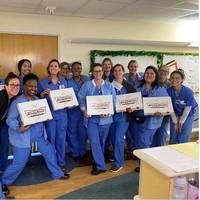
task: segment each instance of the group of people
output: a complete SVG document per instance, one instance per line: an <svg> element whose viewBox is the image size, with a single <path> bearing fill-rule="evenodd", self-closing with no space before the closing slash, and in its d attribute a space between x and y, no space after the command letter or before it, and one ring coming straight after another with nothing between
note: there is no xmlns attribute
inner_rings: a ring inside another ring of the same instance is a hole
<svg viewBox="0 0 200 200"><path fill-rule="evenodd" d="M158 69L151 65L146 67L144 73L138 73L138 64L136 60L131 60L127 65L129 72L125 73L124 65L120 64L113 65L110 58L105 58L102 63L93 64L91 77L82 74L82 66L80 62L74 62L70 65L66 62L60 63L55 59L51 60L47 67L47 77L41 80L38 79L37 75L33 74L31 61L27 59L20 60L18 64L19 76L13 73L9 73L5 80L1 80L0 84L5 84L5 89L0 91L0 164L2 189L4 193L8 192L7 186L13 183L22 171L30 157L31 145L33 142L37 142L38 149L42 154L51 173L53 179L68 179L69 175L66 170L65 163L66 142L73 158L76 160L83 158L86 153L86 141L89 140L91 146L93 161L91 175L97 175L103 173L107 170L104 156L106 149L113 148L113 164L110 171L117 172L123 168L124 164L124 146L126 137L127 146L130 150L139 149L157 146L165 145L167 136L167 128L170 124L170 144L180 143L189 141L192 130L192 124L197 106L192 90L183 85L185 76L182 70L175 70L170 75L170 79L168 79L169 69L166 65L162 66ZM117 95L126 94L136 92L141 92L142 97L152 97L171 96L174 112L171 116L163 116L158 111L154 115L144 116L143 110L134 110L128 107L125 112L114 112L114 115L100 115L90 116L87 111L86 96L102 95L112 95L113 99L113 105L115 105ZM28 126L24 126L21 121L17 105L19 103L35 100L40 98L46 98L52 113L53 119L45 122L35 124ZM75 107L68 107L54 112L49 95L51 90L57 90L62 88L73 88L79 102L79 106ZM9 143L11 144L13 153L13 162L7 167L8 151ZM46 133L47 139L44 138Z"/></svg>

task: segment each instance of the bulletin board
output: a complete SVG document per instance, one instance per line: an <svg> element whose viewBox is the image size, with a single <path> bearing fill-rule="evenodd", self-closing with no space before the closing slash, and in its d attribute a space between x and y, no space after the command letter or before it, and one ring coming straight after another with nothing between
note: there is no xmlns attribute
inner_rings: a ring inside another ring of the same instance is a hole
<svg viewBox="0 0 200 200"><path fill-rule="evenodd" d="M90 52L90 56L91 64L99 62L100 63L102 62L105 57L110 57L114 65L118 63L123 64L127 73L128 69L127 68L128 62L132 59L137 60L139 67L138 71L139 71L143 72L148 65L153 65L158 67L170 61L175 60L176 60L178 68L182 68L184 71L186 75L186 80L185 78L184 84L191 88L196 95L199 93L199 55L196 53L179 53L173 52L175 53L148 51L107 51L97 50L93 50ZM172 72L175 68L171 67L170 68L170 72Z"/></svg>

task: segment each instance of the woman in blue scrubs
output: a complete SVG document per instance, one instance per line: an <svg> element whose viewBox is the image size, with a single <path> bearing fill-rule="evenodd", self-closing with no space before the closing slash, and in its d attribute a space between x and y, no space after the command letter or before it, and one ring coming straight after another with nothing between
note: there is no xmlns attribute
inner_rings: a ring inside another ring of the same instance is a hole
<svg viewBox="0 0 200 200"><path fill-rule="evenodd" d="M108 81L104 81L102 77L103 76L103 72L102 65L100 64L95 64L92 71L94 79L83 84L78 94L79 101L80 105L80 109L84 112L84 114L87 119L87 134L90 141L94 162L93 169L91 172L92 175L97 175L106 171L106 166L104 157L105 147L105 142L108 135L109 130L110 126L113 121L112 116L108 115L104 115L102 116L98 115L92 116L88 116L87 112L86 103L86 96L103 95L113 95L113 102L115 102L116 96L116 94L113 86Z"/></svg>
<svg viewBox="0 0 200 200"><path fill-rule="evenodd" d="M29 74L30 72L31 74L32 68L32 64L30 60L26 59L23 59L19 61L18 64L19 77L20 83L20 89L19 94L20 96L23 92L23 78L24 76Z"/></svg>
<svg viewBox="0 0 200 200"><path fill-rule="evenodd" d="M127 67L129 71L129 73L125 73L124 76L129 83L133 85L133 87L137 88L138 87L140 83L143 78L143 74L142 72L138 72L138 62L135 60L130 60Z"/></svg>
<svg viewBox="0 0 200 200"><path fill-rule="evenodd" d="M143 74L142 72L138 72L138 62L135 60L130 60L127 67L129 71L129 73L125 73L124 76L127 81L135 88L136 88L140 85L141 81L143 78ZM133 133L132 132L134 131L132 127L132 121L130 121L130 124L126 134L126 139L128 148L128 152L127 153L132 156L133 149L135 149L134 145L133 136L132 137Z"/></svg>
<svg viewBox="0 0 200 200"><path fill-rule="evenodd" d="M78 106L68 110L68 117L69 121L68 126L68 138L69 146L72 156L73 157L75 161L80 160L83 158L86 153L86 141L87 137L86 128L84 125L84 116L82 111L81 111L79 106ZM68 87L72 87L78 99L78 93L82 85L87 81L89 81L89 77L84 75L81 75L82 69L81 63L79 62L73 62L71 66L71 71L73 76L72 78L68 80Z"/></svg>
<svg viewBox="0 0 200 200"><path fill-rule="evenodd" d="M8 127L6 123L6 119L9 107L11 103L14 98L19 92L20 84L19 79L17 75L11 72L10 72L5 79L5 89L1 90L0 93L0 171L2 172L6 169L7 165L8 158L9 144Z"/></svg>
<svg viewBox="0 0 200 200"><path fill-rule="evenodd" d="M114 164L111 169L112 172L117 172L123 168L124 164L124 137L129 125L129 118L130 118L127 113L129 113L133 112L133 109L129 108L124 112L115 113L113 117L113 122L110 129L111 136L111 140L114 148ZM116 64L113 68L113 74L115 78L112 83L113 87L114 87L117 95L136 92L136 89L129 83L125 80L123 76L125 71L123 65L119 64Z"/></svg>
<svg viewBox="0 0 200 200"><path fill-rule="evenodd" d="M194 97L193 92L190 88L187 87L182 84L184 80L184 75L183 71L179 70L178 70L171 72L170 79L171 83L171 87L167 89L167 91L170 96L171 97L174 110L174 114L171 116L170 125L170 144L184 143L189 141L191 136L192 130L192 125L195 113L198 105Z"/></svg>
<svg viewBox="0 0 200 200"><path fill-rule="evenodd" d="M157 129L160 127L163 120L163 116L161 116L161 113L157 112L153 114L155 115L144 116L144 114L143 110L138 110L140 111L134 111L133 116L133 123L132 123L134 143L135 148L138 149L148 148L152 145L153 137ZM154 97L169 96L165 88L161 86L159 86L158 81L158 73L157 69L153 66L148 66L145 70L144 74L144 78L141 82L140 86L137 90L141 92L143 98L144 97ZM136 168L135 171L139 172L139 168Z"/></svg>
<svg viewBox="0 0 200 200"><path fill-rule="evenodd" d="M56 90L64 88L67 88L67 81L63 79L60 79L59 76L60 68L59 61L55 59L54 59L49 62L49 63L47 67L48 77L41 80L38 85L38 94L39 94L41 98L46 98L49 104L52 113L53 119L46 122L46 125L47 137L49 141L53 146L55 150L57 158L58 164L64 172L66 170L65 165L65 149L66 135L68 122L67 109L63 109L55 111L53 109L49 95L50 91L52 90Z"/></svg>
<svg viewBox="0 0 200 200"><path fill-rule="evenodd" d="M112 71L113 65L112 60L109 58L107 57L103 59L102 63L103 71L104 71L103 75L103 79L107 81L112 82L114 78Z"/></svg>
<svg viewBox="0 0 200 200"><path fill-rule="evenodd" d="M162 122L163 118L160 113L155 113L154 115L144 116L143 110L139 110L141 111L136 111L133 113L134 132L134 142L137 149L148 148L152 143L153 136L158 128L160 127ZM140 86L137 90L141 92L143 98L144 97L154 97L169 96L165 88L161 86L159 86L158 81L158 73L157 69L153 66L148 66L145 71L144 76L144 78Z"/></svg>
<svg viewBox="0 0 200 200"><path fill-rule="evenodd" d="M30 154L31 148L31 143L37 142L38 148L45 160L48 168L50 170L53 179L68 179L70 174L64 174L60 168L57 163L55 152L52 146L44 137L44 127L43 123L37 123L32 125L24 126L21 121L19 112L17 106L20 103L31 101L38 99L36 95L37 91L38 77L34 74L30 73L24 77L23 81L24 85L24 93L20 96L11 104L7 119L6 121L9 127L9 140L12 146L13 154L13 159L12 163L6 169L2 176L2 182L4 191L7 185L9 185L13 183L23 170L28 159Z"/></svg>

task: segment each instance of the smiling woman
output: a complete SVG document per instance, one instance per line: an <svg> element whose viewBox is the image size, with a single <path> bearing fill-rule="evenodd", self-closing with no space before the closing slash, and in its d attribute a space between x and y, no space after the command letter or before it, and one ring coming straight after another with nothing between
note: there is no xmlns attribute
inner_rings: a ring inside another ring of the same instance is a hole
<svg viewBox="0 0 200 200"><path fill-rule="evenodd" d="M0 100L1 98L0 105L0 148L0 171L4 171L5 170L7 166L8 152L9 145L8 136L8 128L5 120L10 104L13 99L18 93L20 84L18 76L11 72L6 76L5 83L6 84L5 89L1 90L0 93Z"/></svg>

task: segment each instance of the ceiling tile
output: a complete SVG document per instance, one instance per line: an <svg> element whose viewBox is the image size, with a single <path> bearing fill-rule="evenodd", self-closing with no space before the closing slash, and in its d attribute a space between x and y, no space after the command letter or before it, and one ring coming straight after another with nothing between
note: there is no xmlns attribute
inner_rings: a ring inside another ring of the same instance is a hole
<svg viewBox="0 0 200 200"><path fill-rule="evenodd" d="M188 9L196 11L198 11L198 3L197 5L193 3L185 2L182 3L174 6L174 8L184 9Z"/></svg>
<svg viewBox="0 0 200 200"><path fill-rule="evenodd" d="M8 0L10 1L6 0L0 0L0 7L9 8L11 9L9 10L13 10L15 8L35 8L40 4L41 0L33 0L35 1L31 0L33 1L29 0Z"/></svg>
<svg viewBox="0 0 200 200"><path fill-rule="evenodd" d="M121 9L124 5L122 4L109 2L105 1L93 0L78 10L73 14L77 16L90 17L99 18L103 18L108 15L109 15L114 12L116 12Z"/></svg>
<svg viewBox="0 0 200 200"><path fill-rule="evenodd" d="M56 7L55 12L55 14L65 14L63 15L67 14L72 13L76 10L85 5L88 1L89 0L72 0L74 1L70 0L46 0L42 1L40 8L40 12L41 11L43 10L45 13L45 8L50 6L54 6Z"/></svg>
<svg viewBox="0 0 200 200"><path fill-rule="evenodd" d="M149 6L164 7L171 7L177 4L184 2L184 0L137 0L136 4L140 5Z"/></svg>
<svg viewBox="0 0 200 200"><path fill-rule="evenodd" d="M97 1L104 2L102 1L107 2L114 3L127 4L133 4L131 3L135 2L139 0L99 0Z"/></svg>
<svg viewBox="0 0 200 200"><path fill-rule="evenodd" d="M169 21L174 20L186 15L194 12L186 10L181 10L166 8L159 8L141 5L137 5L137 7L133 6L129 6L125 8L120 10L119 12L115 13L111 16L109 16L109 19L130 19L145 20L150 21L148 20L156 21L160 21L164 20L165 21Z"/></svg>
<svg viewBox="0 0 200 200"><path fill-rule="evenodd" d="M0 0L0 11L13 12L23 13L38 14L50 14L46 10L46 6L55 6L56 8L53 15L59 15L75 17L98 18L112 20L124 20L128 21L132 20L163 21L163 22L174 21L178 20L188 15L198 13L198 0Z"/></svg>

